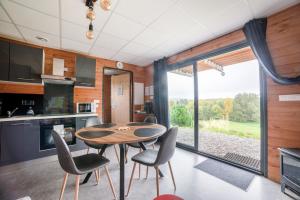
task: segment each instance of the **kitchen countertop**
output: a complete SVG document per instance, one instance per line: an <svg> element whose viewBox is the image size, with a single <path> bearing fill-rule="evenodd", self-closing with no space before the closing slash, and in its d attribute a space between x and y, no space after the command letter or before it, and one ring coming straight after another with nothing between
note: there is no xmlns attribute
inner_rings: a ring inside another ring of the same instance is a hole
<svg viewBox="0 0 300 200"><path fill-rule="evenodd" d="M81 117L87 117L98 116L98 114L96 113L84 113L80 114L58 114L52 115L46 114L31 116L24 115L20 116L14 116L10 118L6 117L0 118L0 122L14 121L27 120L31 120L46 119L63 118Z"/></svg>

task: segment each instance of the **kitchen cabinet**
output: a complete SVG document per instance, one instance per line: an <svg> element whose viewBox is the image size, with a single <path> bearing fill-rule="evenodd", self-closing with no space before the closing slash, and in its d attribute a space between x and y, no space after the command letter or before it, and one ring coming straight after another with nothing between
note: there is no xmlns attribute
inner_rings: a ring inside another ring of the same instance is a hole
<svg viewBox="0 0 300 200"><path fill-rule="evenodd" d="M79 117L77 118L76 119L76 131L80 129L85 127L85 124L88 118L91 118L89 117ZM83 141L79 139L77 139L76 143L78 146L78 148L82 149L87 148L87 147Z"/></svg>
<svg viewBox="0 0 300 200"><path fill-rule="evenodd" d="M19 82L40 83L42 82L41 77L43 65L43 49L18 44L10 43L10 62L9 77L9 81Z"/></svg>
<svg viewBox="0 0 300 200"><path fill-rule="evenodd" d="M75 85L77 86L94 87L95 87L95 83L96 67L96 60L94 59L81 56L77 56L76 59L76 81Z"/></svg>
<svg viewBox="0 0 300 200"><path fill-rule="evenodd" d="M9 42L0 40L0 72L1 70L0 76L0 80L7 81L9 80Z"/></svg>
<svg viewBox="0 0 300 200"><path fill-rule="evenodd" d="M21 121L1 122L0 133L1 140L0 138L1 144L1 158L0 165L9 164L22 161L29 160L39 157L39 132L40 134L39 120L27 120L25 121Z"/></svg>

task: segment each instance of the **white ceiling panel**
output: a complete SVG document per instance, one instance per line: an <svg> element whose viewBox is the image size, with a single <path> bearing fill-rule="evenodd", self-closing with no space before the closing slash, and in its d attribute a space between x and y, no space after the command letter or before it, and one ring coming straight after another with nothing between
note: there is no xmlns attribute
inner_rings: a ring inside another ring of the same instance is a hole
<svg viewBox="0 0 300 200"><path fill-rule="evenodd" d="M56 48L59 48L60 46L60 38L57 36L41 32L26 28L20 26L18 27L24 37L25 37L26 41L39 45L44 46ZM40 37L42 37L48 40L47 42L44 42L36 38L37 36Z"/></svg>
<svg viewBox="0 0 300 200"><path fill-rule="evenodd" d="M64 38L62 38L62 49L74 51L85 53L89 53L88 52L90 48L90 45L83 43L82 43L75 41Z"/></svg>
<svg viewBox="0 0 300 200"><path fill-rule="evenodd" d="M117 14L113 14L108 23L105 27L103 31L110 34L127 40L131 40L132 39L143 30L145 29L145 26L142 25L134 22L124 17Z"/></svg>
<svg viewBox="0 0 300 200"><path fill-rule="evenodd" d="M90 53L91 55L103 58L110 59L119 51L116 50L112 50L108 48L98 47L100 46L94 46L90 51Z"/></svg>
<svg viewBox="0 0 300 200"><path fill-rule="evenodd" d="M0 20L2 21L11 22L11 21L7 15L6 13L0 5Z"/></svg>
<svg viewBox="0 0 300 200"><path fill-rule="evenodd" d="M14 25L10 23L6 22L0 21L0 34L2 35L6 35L6 36L14 38L23 40L23 38L18 31Z"/></svg>
<svg viewBox="0 0 300 200"><path fill-rule="evenodd" d="M89 21L86 17L86 14L88 9L85 5L84 1L82 0L61 0L62 19L69 21L73 23L88 27ZM94 9L94 10L96 14L96 19L93 21L94 29L98 29L98 30L102 29L103 26L111 13L111 11L105 11L98 6L96 5Z"/></svg>
<svg viewBox="0 0 300 200"><path fill-rule="evenodd" d="M115 11L116 12L134 21L147 25L155 20L173 4L174 4L175 0L120 0L120 1Z"/></svg>
<svg viewBox="0 0 300 200"><path fill-rule="evenodd" d="M139 57L139 58L132 60L131 63L139 66L144 67L154 62L154 60L150 58Z"/></svg>
<svg viewBox="0 0 300 200"><path fill-rule="evenodd" d="M52 34L59 35L59 22L58 18L52 17L22 6L20 5L7 0L1 0L1 2L5 8L8 12L15 24L21 25L27 27L44 32Z"/></svg>
<svg viewBox="0 0 300 200"><path fill-rule="evenodd" d="M165 34L159 31L153 30L149 28L147 28L147 29L135 38L134 41L135 42L151 47L154 47L160 44L165 41L169 38L169 35L167 34Z"/></svg>
<svg viewBox="0 0 300 200"><path fill-rule="evenodd" d="M128 40L123 39L106 33L101 33L98 38L95 44L96 44L96 46L102 47L114 50L120 50L127 42L128 44Z"/></svg>
<svg viewBox="0 0 300 200"><path fill-rule="evenodd" d="M139 55L143 55L152 48L138 43L132 42L130 43L123 48L122 49L123 52L132 53L130 54Z"/></svg>
<svg viewBox="0 0 300 200"><path fill-rule="evenodd" d="M257 0L246 0L248 3L251 10L255 17L255 18L264 17L268 16L281 10L296 4L299 3L299 0Z"/></svg>
<svg viewBox="0 0 300 200"><path fill-rule="evenodd" d="M131 63L129 62L137 58L138 56L128 53L124 52L119 52L112 58L117 61L126 62Z"/></svg>
<svg viewBox="0 0 300 200"><path fill-rule="evenodd" d="M12 1L22 5L26 7L28 7L43 13L57 17L59 16L59 0L10 0Z"/></svg>
<svg viewBox="0 0 300 200"><path fill-rule="evenodd" d="M62 20L62 37L76 41L83 43L91 44L95 41L94 40L90 40L86 38L86 33L88 29L89 28L85 27L75 24L68 22ZM95 38L98 33L97 29L96 31L95 29L94 32Z"/></svg>

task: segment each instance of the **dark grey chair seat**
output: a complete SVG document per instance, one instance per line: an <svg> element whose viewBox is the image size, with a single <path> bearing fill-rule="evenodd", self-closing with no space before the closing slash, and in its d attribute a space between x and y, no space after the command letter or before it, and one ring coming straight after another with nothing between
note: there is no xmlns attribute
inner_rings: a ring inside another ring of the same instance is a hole
<svg viewBox="0 0 300 200"><path fill-rule="evenodd" d="M96 167L97 168L101 166L102 167L108 164L109 164L110 161L106 158L97 154L93 153L91 153L89 154L83 155L75 157L73 157L74 162L77 168L81 173L81 174L85 174L94 171Z"/></svg>
<svg viewBox="0 0 300 200"><path fill-rule="evenodd" d="M132 157L132 161L148 166L154 166L157 156L158 152L158 150L155 150L149 149L147 150L137 154L136 155Z"/></svg>

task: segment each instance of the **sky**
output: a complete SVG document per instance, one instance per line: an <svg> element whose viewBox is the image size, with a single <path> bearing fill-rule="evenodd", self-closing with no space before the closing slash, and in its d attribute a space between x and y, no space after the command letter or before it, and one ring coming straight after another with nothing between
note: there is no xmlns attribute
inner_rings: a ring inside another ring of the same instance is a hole
<svg viewBox="0 0 300 200"><path fill-rule="evenodd" d="M227 98L234 98L235 95L239 93L255 93L259 95L259 66L257 60L253 60L224 67L225 75L226 76L222 76L221 73L214 69L198 72L198 91L199 99ZM170 99L194 99L193 88L193 77L189 77L168 72L168 91Z"/></svg>

